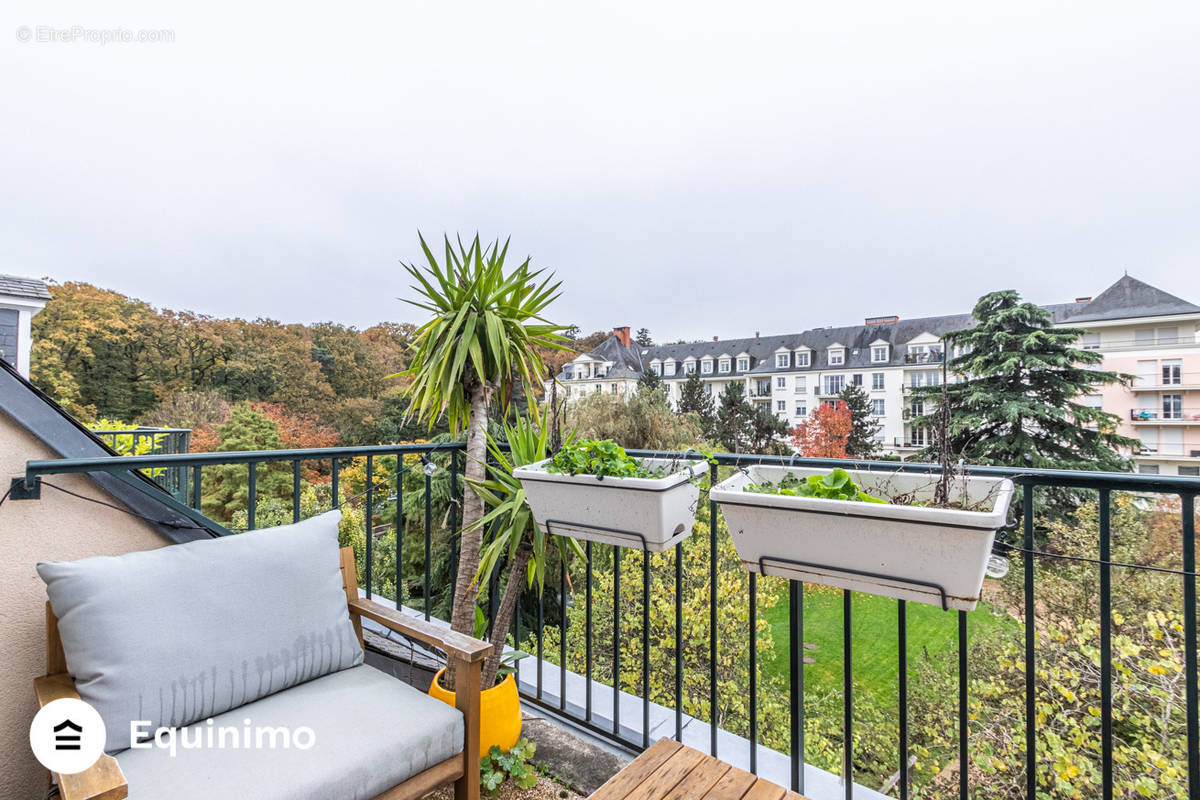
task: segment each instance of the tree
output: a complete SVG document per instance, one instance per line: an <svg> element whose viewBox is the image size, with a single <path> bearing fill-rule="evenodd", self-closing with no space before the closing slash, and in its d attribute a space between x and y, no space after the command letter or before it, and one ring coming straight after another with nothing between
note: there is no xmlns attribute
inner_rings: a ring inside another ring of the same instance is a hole
<svg viewBox="0 0 1200 800"><path fill-rule="evenodd" d="M669 451L684 450L695 445L704 435L702 423L696 415L688 413L680 414L672 410L662 390L639 390L627 399L604 393L590 393L567 406L567 429L575 431L577 439L610 439L629 449L644 449Z"/></svg>
<svg viewBox="0 0 1200 800"><path fill-rule="evenodd" d="M464 477L476 487L484 481L489 410L494 398L506 413L517 381L528 388L540 384L546 370L538 348L561 347L563 326L548 322L541 314L556 297L560 284L532 269L528 258L509 273L504 272L508 243L483 246L477 234L467 246L459 239L456 249L445 236L443 261L440 265L423 238L418 236L427 265L402 263L421 299L405 301L432 314L432 318L416 331L413 363L403 374L413 379L408 389L410 413L431 429L443 415L454 435L466 427L467 437ZM482 532L478 524L484 513L483 500L475 491L465 493L462 536L451 625L454 631L471 636L474 632L477 586L474 579L479 567ZM456 675L447 673L447 689L453 691Z"/></svg>
<svg viewBox="0 0 1200 800"><path fill-rule="evenodd" d="M638 330L634 342L642 348L648 348L654 345L649 329L643 327Z"/></svg>
<svg viewBox="0 0 1200 800"><path fill-rule="evenodd" d="M639 393L644 392L661 392L665 395L665 387L660 375L655 372L651 369L646 369L642 373L638 381L637 389Z"/></svg>
<svg viewBox="0 0 1200 800"><path fill-rule="evenodd" d="M1116 434L1119 418L1079 402L1084 396L1095 393L1099 385L1130 382L1130 376L1088 368L1103 361L1100 353L1074 348L1074 344L1084 333L1083 329L1054 327L1050 313L1034 304L1021 301L1017 291L1005 290L984 295L972 310L977 326L948 334L945 338L963 352L947 365L961 380L942 387L922 387L913 396L926 401L927 414L916 421L918 425L933 426L933 415L927 412L944 396L951 414L948 442L952 452L970 463L1043 468L1128 471L1130 462L1119 454L1121 450L1138 450L1139 441ZM928 448L921 457L937 458L936 448Z"/></svg>
<svg viewBox="0 0 1200 800"><path fill-rule="evenodd" d="M744 452L748 444L747 433L754 412L753 406L745 398L744 384L740 381L733 381L727 384L717 405L714 437L730 452Z"/></svg>
<svg viewBox="0 0 1200 800"><path fill-rule="evenodd" d="M787 423L769 409L768 405L755 405L749 421L748 444L748 453L761 453L784 452L781 442L787 435L789 431Z"/></svg>
<svg viewBox="0 0 1200 800"><path fill-rule="evenodd" d="M853 431L852 413L843 400L836 400L819 405L813 412L792 434L792 441L803 457L813 458L846 458L849 441Z"/></svg>
<svg viewBox="0 0 1200 800"><path fill-rule="evenodd" d="M861 386L851 384L846 386L839 396L840 402L845 404L851 415L851 430L846 441L845 452L847 458L869 458L878 454L879 446L876 436L881 426L874 414L870 398Z"/></svg>
<svg viewBox="0 0 1200 800"><path fill-rule="evenodd" d="M698 372L692 371L682 385L678 407L679 413L695 413L701 420L706 436L711 429L715 420L715 406L711 394L705 390L705 385Z"/></svg>
<svg viewBox="0 0 1200 800"><path fill-rule="evenodd" d="M227 422L218 429L220 443L217 449L223 452L236 451L278 450L284 448L278 423L252 407L249 403L239 403L234 406ZM230 464L211 467L212 478L206 473L203 487L202 508L205 515L224 521L232 519L235 510L248 508L249 490L248 467L244 464ZM255 497L266 500L289 498L292 490L291 469L281 461L257 465Z"/></svg>

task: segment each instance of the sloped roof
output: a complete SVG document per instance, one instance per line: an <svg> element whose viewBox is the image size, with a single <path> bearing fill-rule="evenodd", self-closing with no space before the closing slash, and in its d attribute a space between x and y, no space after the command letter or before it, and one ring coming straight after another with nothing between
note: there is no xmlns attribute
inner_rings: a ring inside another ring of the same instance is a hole
<svg viewBox="0 0 1200 800"><path fill-rule="evenodd" d="M8 416L61 458L87 458L119 455L48 396L34 386L5 361L0 360L0 412ZM198 526L196 521L181 513L179 502L139 471L131 470L120 474L102 473L87 473L88 477L107 493L135 513L148 519L147 523L166 540L176 543L215 536L219 531Z"/></svg>
<svg viewBox="0 0 1200 800"><path fill-rule="evenodd" d="M0 274L0 296L4 295L18 297L43 300L50 300L51 296L45 283L41 280L10 275Z"/></svg>
<svg viewBox="0 0 1200 800"><path fill-rule="evenodd" d="M1069 315L1070 322L1094 321L1180 314L1200 313L1200 307L1143 282L1126 274L1102 293L1083 306L1081 313Z"/></svg>

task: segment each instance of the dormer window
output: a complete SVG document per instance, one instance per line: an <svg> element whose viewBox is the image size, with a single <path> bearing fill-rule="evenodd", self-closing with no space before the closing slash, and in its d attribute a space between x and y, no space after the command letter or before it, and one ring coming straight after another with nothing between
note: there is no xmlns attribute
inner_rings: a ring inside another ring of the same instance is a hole
<svg viewBox="0 0 1200 800"><path fill-rule="evenodd" d="M710 358L705 358L701 363L701 373L704 375L708 375L712 374L713 368L713 360Z"/></svg>
<svg viewBox="0 0 1200 800"><path fill-rule="evenodd" d="M667 376L674 376L676 371L676 362L672 359L670 359L665 362L664 367L664 374Z"/></svg>
<svg viewBox="0 0 1200 800"><path fill-rule="evenodd" d="M775 358L776 368L789 368L791 364L791 357L790 353L777 353Z"/></svg>
<svg viewBox="0 0 1200 800"><path fill-rule="evenodd" d="M696 365L695 361L689 358L683 362L683 374L688 375L693 374L696 370Z"/></svg>
<svg viewBox="0 0 1200 800"><path fill-rule="evenodd" d="M750 361L749 357L738 357L737 362L737 370L740 372L745 372L749 370L750 366Z"/></svg>
<svg viewBox="0 0 1200 800"><path fill-rule="evenodd" d="M731 366L731 359L727 357L719 359L718 369L721 374L726 374L730 372Z"/></svg>
<svg viewBox="0 0 1200 800"><path fill-rule="evenodd" d="M806 350L800 350L795 353L797 367L810 367L810 353Z"/></svg>
<svg viewBox="0 0 1200 800"><path fill-rule="evenodd" d="M871 359L872 363L884 363L888 361L889 355L889 349L887 345L875 345L871 347Z"/></svg>
<svg viewBox="0 0 1200 800"><path fill-rule="evenodd" d="M840 347L836 348L830 348L828 352L828 363L832 366L844 365L845 361L845 349Z"/></svg>
<svg viewBox="0 0 1200 800"><path fill-rule="evenodd" d="M650 363L650 368L652 373L656 375L661 377L662 373L662 364L657 360L655 360Z"/></svg>

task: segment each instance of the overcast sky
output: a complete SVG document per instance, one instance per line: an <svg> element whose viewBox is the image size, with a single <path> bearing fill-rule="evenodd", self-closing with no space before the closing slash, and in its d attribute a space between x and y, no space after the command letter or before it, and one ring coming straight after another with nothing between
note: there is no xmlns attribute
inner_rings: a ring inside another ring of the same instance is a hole
<svg viewBox="0 0 1200 800"><path fill-rule="evenodd" d="M281 4L263 11L249 5L8 1L0 12L0 272L93 282L165 307L219 315L369 325L384 319L418 321L395 297L411 295L396 261L418 258L416 231L512 236L512 250L558 272L564 287L551 316L589 331L626 323L669 339L780 333L892 313L910 317L965 311L987 290L1012 287L1040 303L1099 293L1124 272L1200 303L1200 10L1192 3L1106 2L682 4L489 3ZM174 43L45 42L38 26L173 30Z"/></svg>

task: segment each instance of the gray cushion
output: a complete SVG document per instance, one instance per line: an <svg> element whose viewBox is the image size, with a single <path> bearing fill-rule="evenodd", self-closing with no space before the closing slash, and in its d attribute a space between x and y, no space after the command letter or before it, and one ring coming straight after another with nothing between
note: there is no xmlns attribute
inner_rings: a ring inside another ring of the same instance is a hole
<svg viewBox="0 0 1200 800"><path fill-rule="evenodd" d="M257 726L311 727L315 736L312 749L185 749L178 746L174 758L164 749L128 749L115 756L129 784L129 800L212 800L216 798L252 798L256 800L367 800L463 750L463 720L459 711L365 664L311 681L213 718L213 729L228 726L241 728L248 717ZM177 735L203 734L208 725L202 722Z"/></svg>
<svg viewBox="0 0 1200 800"><path fill-rule="evenodd" d="M187 725L305 681L362 663L363 654L350 622L340 575L337 528L341 513L335 510L297 524L122 555L37 565L59 624L68 667L81 697L96 708L107 725L107 751L112 753L130 746L130 721L149 720L151 727Z"/></svg>

